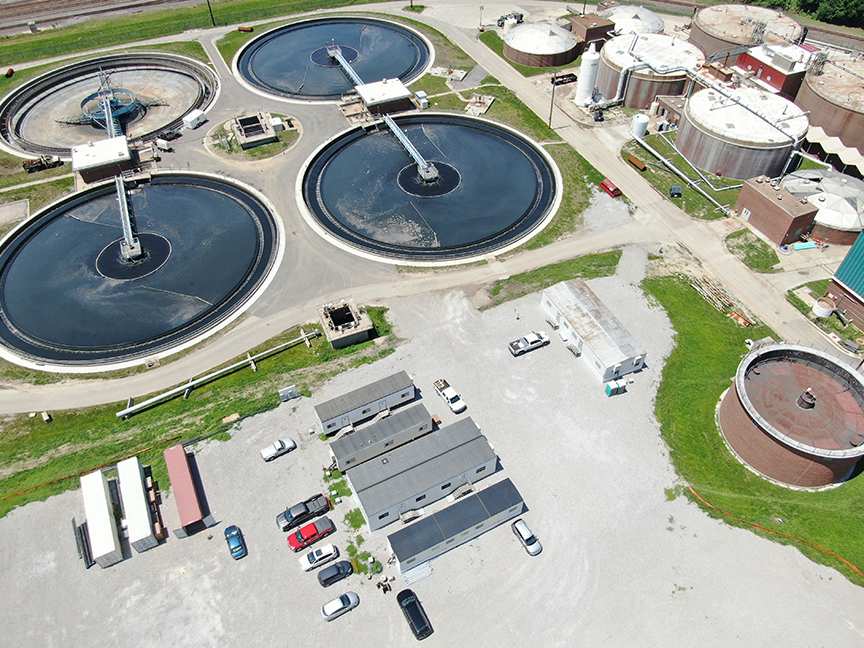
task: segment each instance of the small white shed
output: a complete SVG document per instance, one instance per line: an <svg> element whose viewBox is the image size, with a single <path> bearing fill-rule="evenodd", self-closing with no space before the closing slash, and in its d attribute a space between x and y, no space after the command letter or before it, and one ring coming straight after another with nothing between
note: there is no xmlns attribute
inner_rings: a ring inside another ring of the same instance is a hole
<svg viewBox="0 0 864 648"><path fill-rule="evenodd" d="M159 545L153 530L153 522L151 512L146 493L144 472L140 462L136 456L117 463L117 469L121 496L130 544L140 553Z"/></svg>
<svg viewBox="0 0 864 648"><path fill-rule="evenodd" d="M589 367L603 383L641 369L645 363L646 352L581 278L558 283L543 290L541 300L544 311L566 332L571 344L578 348Z"/></svg>

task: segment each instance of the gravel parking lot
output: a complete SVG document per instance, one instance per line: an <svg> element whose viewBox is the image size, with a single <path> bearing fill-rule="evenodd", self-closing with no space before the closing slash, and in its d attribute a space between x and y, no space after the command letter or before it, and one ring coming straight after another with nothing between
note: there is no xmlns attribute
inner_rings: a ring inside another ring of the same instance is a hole
<svg viewBox="0 0 864 648"><path fill-rule="evenodd" d="M634 376L625 395L608 398L596 378L547 326L536 294L481 313L462 292L440 292L386 303L404 344L387 359L340 374L312 396L242 422L229 441L200 443L194 454L217 527L184 540L171 536L163 545L106 569L85 569L77 557L69 518L83 519L83 504L78 490L18 509L0 521L0 565L5 578L1 616L6 646L262 646L302 642L316 646L409 646L415 643L394 601L404 582L386 562L385 534L362 532L367 548L397 577L393 592L384 594L356 575L324 591L312 573L302 573L274 519L281 509L323 489L322 467L330 462L326 445L306 431L314 425L314 404L404 368L413 376L427 408L448 423L456 418L433 392L432 380L445 376L467 401L468 411L500 455L501 470L477 485L481 487L509 476L527 502L524 517L545 546L540 557L528 557L505 524L433 561L433 576L413 584L436 629L429 646L506 646L528 641L535 646L761 646L855 646L864 640L859 618L864 592L831 570L811 563L794 548L780 546L711 519L682 498L668 501L664 492L676 480L652 413L653 398L673 333L663 311L649 305L636 286L645 271L647 250L627 248L616 277L593 280L589 284L648 351L648 369ZM552 333L551 345L515 359L508 354L505 343L537 328ZM359 593L361 606L330 624L320 619L320 606L348 589ZM229 523L241 526L251 554L236 563L230 557L221 535ZM301 443L299 449L267 465L257 450L288 433ZM338 530L329 540L344 550L348 535L343 517L357 503L348 500L329 513ZM163 509L170 530L179 525L173 501L166 493Z"/></svg>

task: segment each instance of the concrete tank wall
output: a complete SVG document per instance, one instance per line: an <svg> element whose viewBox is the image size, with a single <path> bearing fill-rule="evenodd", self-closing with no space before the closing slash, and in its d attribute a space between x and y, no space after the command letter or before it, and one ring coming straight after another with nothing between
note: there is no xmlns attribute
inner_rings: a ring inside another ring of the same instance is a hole
<svg viewBox="0 0 864 648"><path fill-rule="evenodd" d="M792 143L783 145L753 144L749 145L735 141L725 141L713 133L707 132L689 118L686 106L676 137L676 147L692 164L705 171L731 178L744 180L761 175L776 177L780 175L787 160L794 147Z"/></svg>
<svg viewBox="0 0 864 648"><path fill-rule="evenodd" d="M582 43L578 43L573 47L567 51L550 54L537 54L525 52L516 49L505 42L503 50L504 56L509 60L515 63L532 67L554 67L568 64L576 60L581 52Z"/></svg>
<svg viewBox="0 0 864 648"><path fill-rule="evenodd" d="M824 92L819 85L820 80L831 83L821 76L815 76L808 73L805 77L796 97L795 102L803 111L810 111L810 120L812 125L821 127L830 136L840 138L844 145L864 151L864 112L843 107L823 96ZM859 91L857 101L851 103L857 107L861 105L864 100L864 91ZM850 100L854 98L851 91L847 96Z"/></svg>
<svg viewBox="0 0 864 648"><path fill-rule="evenodd" d="M704 7L694 16L688 41L701 49L708 57L755 43L751 39L754 30L753 21L766 22L767 28L763 42L780 44L798 41L804 32L802 26L794 20L773 9L749 5L716 5ZM737 60L737 54L730 57L726 65L733 65Z"/></svg>
<svg viewBox="0 0 864 648"><path fill-rule="evenodd" d="M685 73L666 76L660 76L639 71L635 71L630 74L625 86L624 101L624 107L639 109L648 109L652 101L659 95L679 95L683 93L687 78ZM599 65L596 84L604 99L613 99L616 95L620 77L621 69L605 59L601 49L601 57Z"/></svg>
<svg viewBox="0 0 864 648"><path fill-rule="evenodd" d="M771 479L790 485L808 488L824 486L841 481L854 467L859 457L831 459L805 455L782 444L758 427L747 413L733 384L725 395L718 411L718 420L723 434L729 445L740 459L759 473Z"/></svg>

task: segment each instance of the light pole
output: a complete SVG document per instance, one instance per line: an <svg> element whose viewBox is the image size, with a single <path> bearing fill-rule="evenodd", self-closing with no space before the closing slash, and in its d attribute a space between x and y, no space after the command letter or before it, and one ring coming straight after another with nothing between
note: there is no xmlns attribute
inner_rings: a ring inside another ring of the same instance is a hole
<svg viewBox="0 0 864 648"><path fill-rule="evenodd" d="M211 5L210 0L207 0L207 4L211 20L212 26L216 27L215 26L215 21Z"/></svg>
<svg viewBox="0 0 864 648"><path fill-rule="evenodd" d="M550 106L550 110L548 124L549 128L551 128L551 124L553 111L554 107L554 97L556 85L555 80L556 80L555 71L553 70L551 79L552 87Z"/></svg>
<svg viewBox="0 0 864 648"><path fill-rule="evenodd" d="M484 6L482 5L479 6L480 12L480 28L481 30L483 26L482 17L482 13L484 9Z"/></svg>

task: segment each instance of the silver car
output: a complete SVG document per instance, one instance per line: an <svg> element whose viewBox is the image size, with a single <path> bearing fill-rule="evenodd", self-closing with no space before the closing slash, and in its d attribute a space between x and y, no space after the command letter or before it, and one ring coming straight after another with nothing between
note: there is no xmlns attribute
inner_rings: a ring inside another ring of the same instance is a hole
<svg viewBox="0 0 864 648"><path fill-rule="evenodd" d="M511 528L529 555L535 556L542 551L542 545L524 521L520 518L511 524Z"/></svg>
<svg viewBox="0 0 864 648"><path fill-rule="evenodd" d="M300 566L303 571L310 571L338 557L339 553L338 549L332 544L327 544L306 554L299 558L299 562Z"/></svg>
<svg viewBox="0 0 864 648"><path fill-rule="evenodd" d="M322 608L322 615L327 622L331 621L335 619L359 605L359 598L357 594L349 591L341 596L326 603Z"/></svg>

